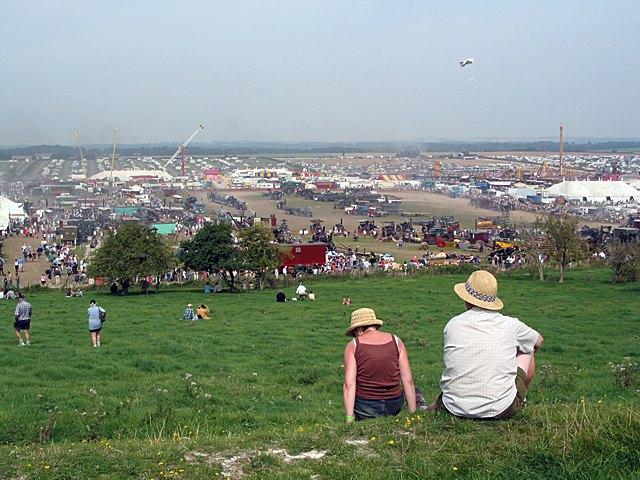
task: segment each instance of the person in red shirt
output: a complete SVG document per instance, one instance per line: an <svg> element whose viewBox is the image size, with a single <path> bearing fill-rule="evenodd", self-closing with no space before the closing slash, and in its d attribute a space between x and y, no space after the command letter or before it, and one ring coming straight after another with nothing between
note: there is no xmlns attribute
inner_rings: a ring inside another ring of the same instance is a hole
<svg viewBox="0 0 640 480"><path fill-rule="evenodd" d="M383 416L396 415L401 411L406 401L409 412L413 413L416 409L416 392L406 349L401 340L397 336L377 330L384 323L376 317L374 310L362 307L351 314L351 324L344 334L355 338L346 345L344 356L344 379L343 392L344 408L347 422ZM419 393L418 399L422 404L423 398Z"/></svg>

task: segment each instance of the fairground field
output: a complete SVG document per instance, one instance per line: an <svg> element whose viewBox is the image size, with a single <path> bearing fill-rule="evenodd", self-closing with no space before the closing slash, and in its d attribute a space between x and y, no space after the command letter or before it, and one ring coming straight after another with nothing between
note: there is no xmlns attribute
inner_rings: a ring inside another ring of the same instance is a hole
<svg viewBox="0 0 640 480"><path fill-rule="evenodd" d="M34 310L31 347L17 347L12 328L13 300L0 303L3 322L0 358L3 386L0 392L0 479L209 479L213 478L388 479L451 479L458 478L509 479L640 479L640 386L628 370L614 374L614 365L640 354L639 284L612 285L608 269L571 271L564 285L541 283L524 273L499 278L506 313L520 318L545 336L545 345L537 358L538 370L525 410L508 422L463 421L440 414L409 415L345 425L341 399L343 336L352 309L371 306L385 322L384 330L398 334L407 345L416 383L432 398L437 394L442 359L442 330L448 319L464 308L451 289L467 274L422 275L408 278L326 279L307 286L317 294L317 302L274 303L274 290L241 294L202 295L198 287L170 290L145 296L111 297L105 293L88 293L109 311L102 347L93 349L86 327L87 298L67 299L60 291L29 294ZM179 319L186 303L208 303L214 319L190 325ZM340 304L345 295L354 299L351 308Z"/></svg>

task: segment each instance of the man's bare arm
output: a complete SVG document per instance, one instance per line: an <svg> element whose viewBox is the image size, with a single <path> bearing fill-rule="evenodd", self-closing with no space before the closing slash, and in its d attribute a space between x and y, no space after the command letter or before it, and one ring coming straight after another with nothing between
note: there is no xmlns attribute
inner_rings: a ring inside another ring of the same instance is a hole
<svg viewBox="0 0 640 480"><path fill-rule="evenodd" d="M541 348L544 341L544 339L539 333L538 338L534 346L534 353L537 353Z"/></svg>

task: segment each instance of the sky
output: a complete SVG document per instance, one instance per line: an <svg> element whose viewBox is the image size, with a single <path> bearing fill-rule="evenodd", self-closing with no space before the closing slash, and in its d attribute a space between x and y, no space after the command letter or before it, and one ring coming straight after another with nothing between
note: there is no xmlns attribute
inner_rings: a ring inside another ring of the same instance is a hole
<svg viewBox="0 0 640 480"><path fill-rule="evenodd" d="M185 140L202 122L205 126L197 141L366 141L556 137L561 122L567 137L640 137L640 27L640 3L636 0L517 1L341 0L0 0L0 145L74 144L74 127L79 129L82 143L110 143L116 126L120 143L138 143ZM461 69L458 62L470 56L476 63Z"/></svg>

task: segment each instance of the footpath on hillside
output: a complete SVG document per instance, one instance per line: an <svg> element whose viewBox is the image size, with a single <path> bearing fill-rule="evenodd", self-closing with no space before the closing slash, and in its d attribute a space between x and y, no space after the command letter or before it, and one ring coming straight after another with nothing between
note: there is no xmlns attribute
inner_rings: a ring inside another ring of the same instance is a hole
<svg viewBox="0 0 640 480"><path fill-rule="evenodd" d="M0 254L5 261L5 265L4 269L5 273L11 272L15 283L15 260L22 257L22 245L31 245L33 253L42 240L40 237L10 236L3 240ZM21 287L26 287L32 285L39 284L41 274L45 271L49 263L46 256L42 255L39 259L24 262L20 273Z"/></svg>

